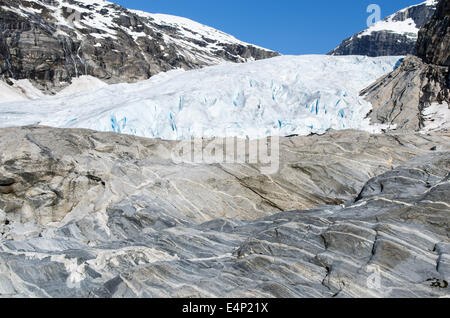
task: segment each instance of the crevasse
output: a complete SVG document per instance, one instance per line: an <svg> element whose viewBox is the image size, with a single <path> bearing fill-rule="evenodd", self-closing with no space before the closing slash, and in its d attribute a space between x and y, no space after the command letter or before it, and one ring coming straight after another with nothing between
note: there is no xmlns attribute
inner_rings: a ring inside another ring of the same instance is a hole
<svg viewBox="0 0 450 318"><path fill-rule="evenodd" d="M69 95L42 98L37 100L0 103L0 127L28 125L37 123L55 127L85 128L103 131L112 131L146 137L169 139L184 139L194 137L216 137L233 136L245 138L259 138L270 135L307 135L311 133L323 133L329 129L356 129L377 132L381 127L371 125L366 116L373 106L359 96L359 92L380 77L394 69L401 57L383 57L373 58L358 56L339 57L316 55L286 56L241 64L228 63L187 72L178 70L160 74L146 81L134 84L117 84Z"/></svg>

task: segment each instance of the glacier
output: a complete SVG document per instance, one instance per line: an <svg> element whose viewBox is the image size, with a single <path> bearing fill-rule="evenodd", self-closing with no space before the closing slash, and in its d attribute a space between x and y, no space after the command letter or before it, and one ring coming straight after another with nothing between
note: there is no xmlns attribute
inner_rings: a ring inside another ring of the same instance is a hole
<svg viewBox="0 0 450 318"><path fill-rule="evenodd" d="M359 96L359 92L380 77L394 70L402 57L381 57L304 55L300 56L284 56L241 64L227 63L191 71L175 70L159 74L148 80L132 84L117 84L98 87L71 94L64 94L34 99L2 102L0 97L0 127L38 125L62 128L82 128L128 134L144 137L177 140L193 138L232 137L255 139L267 136L278 136L320 134L330 129L356 129L374 133L380 132L383 126L372 125L366 115L372 110L372 105Z"/></svg>
<svg viewBox="0 0 450 318"><path fill-rule="evenodd" d="M361 39L364 36L371 35L376 32L385 31L402 35L413 39L417 39L421 27L417 25L415 21L412 17L408 17L408 11L416 7L423 6L437 6L439 0L429 0L413 5L403 9L389 16L383 20L381 20L372 25L367 29L356 36ZM398 18L403 15L405 19Z"/></svg>

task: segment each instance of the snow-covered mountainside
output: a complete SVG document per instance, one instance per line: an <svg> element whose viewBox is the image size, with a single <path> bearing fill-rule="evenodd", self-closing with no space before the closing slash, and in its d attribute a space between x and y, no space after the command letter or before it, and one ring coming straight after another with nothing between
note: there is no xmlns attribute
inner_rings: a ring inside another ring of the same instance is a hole
<svg viewBox="0 0 450 318"><path fill-rule="evenodd" d="M329 129L359 129L378 132L379 127L370 126L370 120L365 118L372 108L371 104L359 96L359 92L384 74L392 71L399 63L401 57L385 57L373 58L358 56L339 57L313 55L309 56L286 56L240 64L229 63L191 71L176 70L160 74L146 81L133 84L116 84L90 91L23 102L0 103L0 127L37 124L55 127L88 128L103 131L111 131L141 136L168 139L181 139L195 137L234 136L253 139L265 136L322 133Z"/></svg>
<svg viewBox="0 0 450 318"><path fill-rule="evenodd" d="M18 79L28 79L33 81L43 89L56 90L80 75L90 75L110 83L129 82L144 80L161 72L181 68L188 70L229 61L234 62L243 62L277 56L277 53L240 41L230 35L187 19L168 15L154 14L126 9L120 6L104 0L0 0L0 76Z"/></svg>
<svg viewBox="0 0 450 318"><path fill-rule="evenodd" d="M376 23L367 29L345 40L335 49L329 55L356 55L379 56L390 56L414 54L419 31L433 15L436 10L437 0L428 0L424 2L401 10L383 20Z"/></svg>
<svg viewBox="0 0 450 318"><path fill-rule="evenodd" d="M374 122L395 126L397 130L411 131L441 129L449 129L448 121L450 117L450 0L441 0L438 5L435 14L420 31L417 43L417 56L407 56L396 70L380 79L360 93L373 105L371 117Z"/></svg>

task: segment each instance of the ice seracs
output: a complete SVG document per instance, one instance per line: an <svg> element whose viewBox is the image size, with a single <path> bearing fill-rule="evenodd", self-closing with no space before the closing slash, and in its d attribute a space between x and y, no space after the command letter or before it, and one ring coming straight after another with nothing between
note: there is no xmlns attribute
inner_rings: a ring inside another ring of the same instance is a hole
<svg viewBox="0 0 450 318"><path fill-rule="evenodd" d="M110 131L146 137L175 140L196 137L220 137L231 136L254 139L268 136L307 135L313 133L323 133L329 129L358 129L372 132L379 131L380 127L371 126L366 116L371 111L372 105L359 96L359 92L378 78L394 69L401 57L370 58L359 56L338 57L315 55L302 56L286 56L240 64L229 63L186 72L178 70L160 74L149 80L133 84L123 84L111 85L88 92L84 92L33 101L0 104L0 127L4 127L37 124L56 127L87 128L103 131Z"/></svg>

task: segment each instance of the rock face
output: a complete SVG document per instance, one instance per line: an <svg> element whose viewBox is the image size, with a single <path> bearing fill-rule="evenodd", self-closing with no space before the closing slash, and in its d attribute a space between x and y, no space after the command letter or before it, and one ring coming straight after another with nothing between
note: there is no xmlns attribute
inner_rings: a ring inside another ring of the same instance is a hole
<svg viewBox="0 0 450 318"><path fill-rule="evenodd" d="M420 58L411 55L406 57L397 70L383 77L361 92L361 95L373 104L373 110L370 115L372 122L376 123L391 124L393 129L402 130L410 130L417 131L423 129L425 120L424 110L436 101L439 104L448 103L448 89L447 80L448 68L436 65L424 63Z"/></svg>
<svg viewBox="0 0 450 318"><path fill-rule="evenodd" d="M431 0L402 10L373 25L368 29L357 34L345 40L335 49L328 54L333 55L363 55L375 57L378 56L401 56L409 54L416 54L415 46L418 38L418 32L429 20L433 15L436 9L437 1Z"/></svg>
<svg viewBox="0 0 450 318"><path fill-rule="evenodd" d="M394 125L396 129L405 130L421 130L425 125L427 108L435 104L445 116L443 121L448 123L450 99L449 65L450 39L450 12L448 1L442 0L439 4L435 15L420 32L417 48L420 57L409 56L405 59L398 69L382 78L360 93L373 104L373 111L370 116L374 122Z"/></svg>
<svg viewBox="0 0 450 318"><path fill-rule="evenodd" d="M448 284L450 271L449 211L450 135L444 133L371 135L355 131L331 132L323 136L282 138L280 148L280 171L272 175L263 176L255 164L173 164L170 154L177 143L81 130L65 130L37 127L0 129L0 234L0 296L81 297L371 297L430 297L449 296Z"/></svg>
<svg viewBox="0 0 450 318"><path fill-rule="evenodd" d="M277 53L242 42L224 33L189 20L172 16L153 14L130 10L103 0L57 0L0 0L0 75L4 77L33 80L37 86L48 91L57 90L79 75L91 75L109 83L132 82L146 79L158 73L178 68L191 69L219 63L225 61L240 62L277 56Z"/></svg>
<svg viewBox="0 0 450 318"><path fill-rule="evenodd" d="M417 55L423 59L426 63L450 67L450 3L447 1L440 1L436 13L432 18L419 33L419 37L417 45Z"/></svg>

